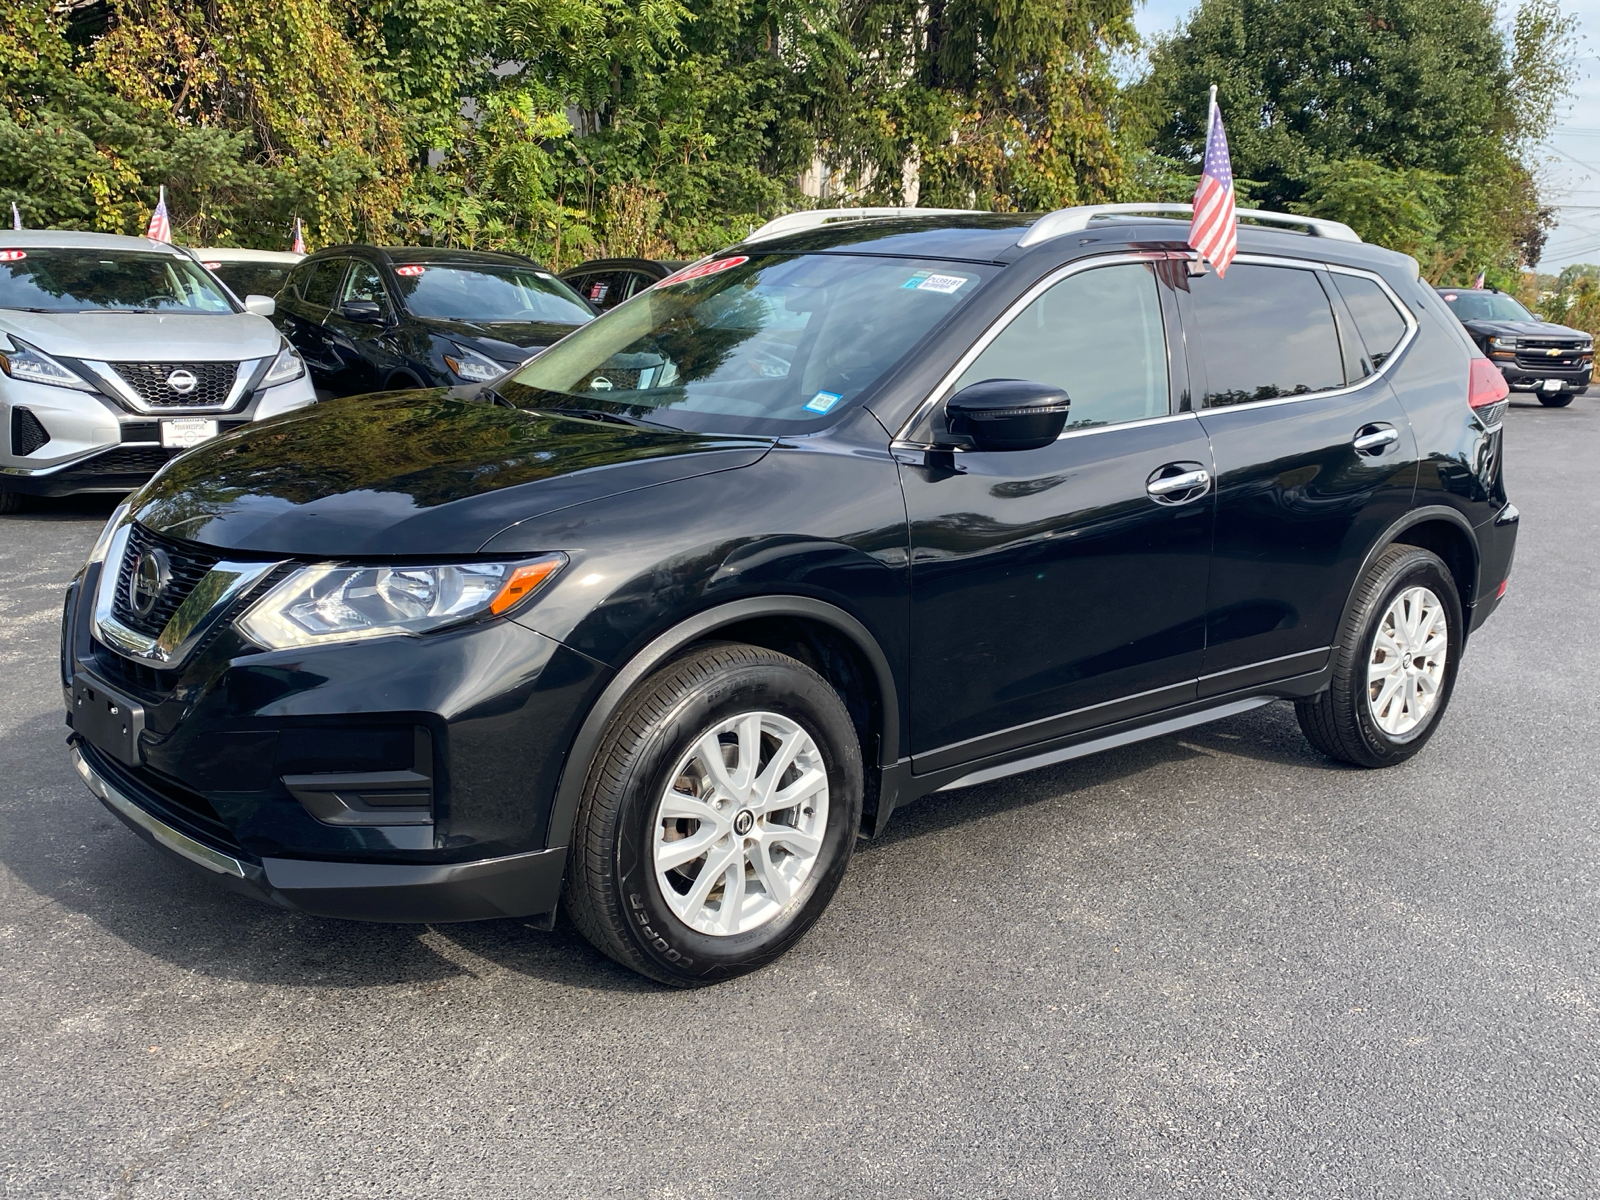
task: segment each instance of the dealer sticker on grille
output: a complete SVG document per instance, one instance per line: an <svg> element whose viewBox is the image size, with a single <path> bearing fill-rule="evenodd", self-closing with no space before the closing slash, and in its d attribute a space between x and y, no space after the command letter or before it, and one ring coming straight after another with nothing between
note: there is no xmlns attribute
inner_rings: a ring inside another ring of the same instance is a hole
<svg viewBox="0 0 1600 1200"><path fill-rule="evenodd" d="M218 423L215 419L197 418L174 418L161 420L162 445L165 447L187 449L216 436L218 432Z"/></svg>

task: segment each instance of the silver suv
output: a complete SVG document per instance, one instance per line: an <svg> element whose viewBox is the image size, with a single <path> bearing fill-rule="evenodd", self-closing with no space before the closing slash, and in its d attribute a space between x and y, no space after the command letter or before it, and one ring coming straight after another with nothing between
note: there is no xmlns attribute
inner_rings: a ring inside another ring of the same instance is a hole
<svg viewBox="0 0 1600 1200"><path fill-rule="evenodd" d="M174 455L231 428L308 405L315 397L303 362L268 320L275 303L269 296L247 296L241 306L186 250L143 238L59 231L0 232L0 513L18 511L26 495L61 496L85 492L125 492L142 485Z"/></svg>

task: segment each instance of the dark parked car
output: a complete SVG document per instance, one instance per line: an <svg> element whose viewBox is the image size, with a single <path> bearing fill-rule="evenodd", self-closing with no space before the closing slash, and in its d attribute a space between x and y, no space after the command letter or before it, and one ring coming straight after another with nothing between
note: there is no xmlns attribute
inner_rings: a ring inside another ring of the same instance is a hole
<svg viewBox="0 0 1600 1200"><path fill-rule="evenodd" d="M684 266L683 260L655 260L639 258L615 258L589 261L562 273L561 278L598 311L604 312L643 291Z"/></svg>
<svg viewBox="0 0 1600 1200"><path fill-rule="evenodd" d="M1593 373L1593 337L1581 331L1541 320L1511 296L1494 289L1438 289L1442 298L1462 323L1476 344L1500 369L1512 391L1536 393L1542 405L1562 408L1587 390Z"/></svg>
<svg viewBox="0 0 1600 1200"><path fill-rule="evenodd" d="M352 245L332 247L307 257L294 269L277 298L276 323L307 361L320 397L333 397L387 390L484 382L505 372L594 317L593 310L560 280L533 261L517 255L434 248L382 248Z"/></svg>
<svg viewBox="0 0 1600 1200"><path fill-rule="evenodd" d="M679 986L716 982L773 960L813 924L839 883L856 842L913 800L1291 699L1311 745L1344 763L1383 768L1415 755L1439 727L1467 644L1506 592L1519 520L1501 480L1503 382L1406 257L1360 243L1344 225L1272 216L1297 232L1247 225L1225 280L1183 248L1187 223L1108 207L1029 215L948 214L821 227L845 212L786 219L590 325L493 384L338 401L225 436L179 459L113 517L66 601L63 656L75 764L92 791L139 833L237 889L301 911L390 922L553 916L560 900L596 946L645 975Z"/></svg>

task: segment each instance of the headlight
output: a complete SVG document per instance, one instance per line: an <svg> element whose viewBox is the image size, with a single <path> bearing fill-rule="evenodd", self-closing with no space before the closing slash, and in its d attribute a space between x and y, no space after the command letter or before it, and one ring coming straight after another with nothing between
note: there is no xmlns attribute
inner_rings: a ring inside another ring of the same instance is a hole
<svg viewBox="0 0 1600 1200"><path fill-rule="evenodd" d="M302 376L305 372L305 365L298 352L291 346L285 343L262 378L259 386L266 387L289 382Z"/></svg>
<svg viewBox="0 0 1600 1200"><path fill-rule="evenodd" d="M107 522L90 552L86 565L96 564L104 561L114 534L126 518L132 503L131 497L118 506Z"/></svg>
<svg viewBox="0 0 1600 1200"><path fill-rule="evenodd" d="M43 352L20 341L0 335L0 370L12 378L28 382L92 392L97 390L93 385Z"/></svg>
<svg viewBox="0 0 1600 1200"><path fill-rule="evenodd" d="M482 563L440 566L350 567L325 564L303 568L271 589L239 621L240 631L265 649L285 649L396 635L418 635L483 616L505 614L523 603L566 563L566 555L554 554L519 563Z"/></svg>
<svg viewBox="0 0 1600 1200"><path fill-rule="evenodd" d="M1513 351L1518 348L1518 339L1511 337L1504 337L1492 336L1489 340L1490 349L1504 351Z"/></svg>
<svg viewBox="0 0 1600 1200"><path fill-rule="evenodd" d="M446 354L444 358L446 363L457 376L468 382L488 382L506 373L508 368L469 348L452 343L455 354Z"/></svg>

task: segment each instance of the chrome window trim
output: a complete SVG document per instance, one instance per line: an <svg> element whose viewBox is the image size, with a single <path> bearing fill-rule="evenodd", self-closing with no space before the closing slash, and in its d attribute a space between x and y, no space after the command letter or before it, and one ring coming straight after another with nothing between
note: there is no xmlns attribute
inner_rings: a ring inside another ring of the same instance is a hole
<svg viewBox="0 0 1600 1200"><path fill-rule="evenodd" d="M1108 266L1165 261L1175 256L1166 250L1115 253L1080 259L1057 268L1035 283L997 317L930 392L897 431L892 441L893 447L905 449L931 449L932 445L909 441L909 432L948 397L949 389L983 352L1033 301L1060 281L1085 270ZM1094 429L1126 428L1133 421ZM1166 416L1141 419L1145 421L1164 420L1179 413Z"/></svg>
<svg viewBox="0 0 1600 1200"><path fill-rule="evenodd" d="M231 412L238 406L250 381L264 360L258 358L241 360L208 360L235 363L236 377L228 395L220 405L183 405L155 406L147 404L127 382L116 372L109 362L96 360L81 360L116 397L134 411L144 415L176 415L217 414Z"/></svg>
<svg viewBox="0 0 1600 1200"><path fill-rule="evenodd" d="M127 627L115 617L113 608L117 585L132 523L121 525L108 546L94 600L93 629L101 642L119 654L145 666L159 670L170 670L183 663L232 603L278 565L274 562L217 562L179 606L158 636L152 637Z"/></svg>
<svg viewBox="0 0 1600 1200"><path fill-rule="evenodd" d="M1372 271L1338 264L1263 254L1239 254L1233 262L1242 264L1338 273L1372 280L1378 284L1405 321L1406 333L1381 365L1373 373L1358 381L1341 387L1231 405L1209 406L1205 404L1205 395L1199 397L1198 413L1223 413L1238 410L1254 410L1317 399L1335 398L1351 394L1367 387L1384 377L1415 339L1420 327L1414 316L1382 276ZM1192 260L1198 260L1198 254L1187 255Z"/></svg>

